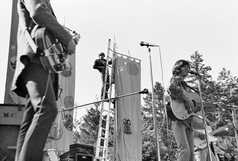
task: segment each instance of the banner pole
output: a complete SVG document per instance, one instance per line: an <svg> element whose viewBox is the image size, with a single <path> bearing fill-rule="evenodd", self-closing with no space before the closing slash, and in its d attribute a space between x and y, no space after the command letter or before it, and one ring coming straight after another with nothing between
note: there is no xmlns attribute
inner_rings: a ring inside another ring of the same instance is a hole
<svg viewBox="0 0 238 161"><path fill-rule="evenodd" d="M107 99L102 100L89 103L85 104L72 107L64 108L63 106L62 109L64 111L69 111L74 109L77 108L93 104L96 104L102 102L110 101L114 102L116 99L120 99L121 98L130 96L138 94L146 94L148 93L148 89L143 89L145 90L135 92L122 95Z"/></svg>

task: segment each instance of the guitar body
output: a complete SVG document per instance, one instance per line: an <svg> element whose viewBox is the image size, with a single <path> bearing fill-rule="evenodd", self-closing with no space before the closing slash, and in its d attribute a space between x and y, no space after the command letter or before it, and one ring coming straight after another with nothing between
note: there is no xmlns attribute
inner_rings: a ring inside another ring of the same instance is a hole
<svg viewBox="0 0 238 161"><path fill-rule="evenodd" d="M41 28L37 29L35 37L36 44L40 50L44 51L44 56L40 56L40 59L42 64L46 70L50 70L55 73L59 73L63 71L67 68L67 64L66 60L68 56L65 51L65 50L60 42L56 39L54 37L51 33L47 28Z"/></svg>
<svg viewBox="0 0 238 161"><path fill-rule="evenodd" d="M189 113L187 109L185 107L184 103L176 100L170 99L170 101L171 109L176 118L182 120L186 119L191 116L193 115L196 116L198 115L194 113L193 112L191 113ZM194 109L200 102L200 96L196 93L190 93L184 90L183 91L184 95L191 100L194 104Z"/></svg>
<svg viewBox="0 0 238 161"><path fill-rule="evenodd" d="M205 140L201 140L201 139L197 137L195 138L194 139L194 144L197 148L201 149L205 149L203 148L207 147L207 143L205 138ZM207 127L208 139L209 144L210 142L214 142L217 141L217 138L211 135L212 130L211 127ZM196 130L200 132L201 132L205 134L205 130Z"/></svg>
<svg viewBox="0 0 238 161"><path fill-rule="evenodd" d="M201 140L201 139L196 137L195 139L194 137L194 144L197 148L201 149L205 149L203 148L207 147L207 143L206 140ZM213 142L217 141L217 138L213 137L215 136L208 135L208 140L209 142Z"/></svg>
<svg viewBox="0 0 238 161"><path fill-rule="evenodd" d="M212 130L210 126L207 127L208 140L209 144L210 142L214 142L218 140L216 139L218 138L214 137L215 134L224 130L228 130L231 126L232 128L232 123L228 123L228 125L221 127L213 131ZM197 148L202 149L206 147L207 145L206 138L205 140L201 140L201 139L197 137L195 138L194 139L194 144ZM196 130L205 134L205 130L204 129L202 130Z"/></svg>

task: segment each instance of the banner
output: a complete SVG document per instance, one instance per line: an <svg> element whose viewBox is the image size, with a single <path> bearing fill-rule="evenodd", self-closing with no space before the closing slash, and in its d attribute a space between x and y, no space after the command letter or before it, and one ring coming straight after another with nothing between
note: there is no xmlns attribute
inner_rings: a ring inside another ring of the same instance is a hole
<svg viewBox="0 0 238 161"><path fill-rule="evenodd" d="M60 112L59 112L54 124L52 126L51 131L50 131L45 149L56 149L60 155L68 151L69 151L69 145L73 143L73 118L74 110L68 111L61 111L62 107L65 108L73 107L74 105L75 82L75 55L77 54L74 54L68 57L69 60L70 68L67 70L59 74L59 83L58 98L59 98L57 102L58 108Z"/></svg>
<svg viewBox="0 0 238 161"><path fill-rule="evenodd" d="M17 4L18 0L12 0L12 11L10 37L9 51L8 55L7 72L5 86L4 104L25 104L26 100L24 98L18 97L15 93L11 92L10 91L13 78L16 66L17 54L17 40L18 22L19 20L17 10ZM8 53L3 53L6 54Z"/></svg>
<svg viewBox="0 0 238 161"><path fill-rule="evenodd" d="M116 101L117 116L116 128L117 129L116 144L114 155L114 158L116 158L116 161L142 161L142 145L141 122L141 98L140 94L136 94L138 95L133 95L121 98ZM117 53L115 61L115 86L116 96L121 96L127 94L138 92L141 90L141 73L140 60L123 55Z"/></svg>

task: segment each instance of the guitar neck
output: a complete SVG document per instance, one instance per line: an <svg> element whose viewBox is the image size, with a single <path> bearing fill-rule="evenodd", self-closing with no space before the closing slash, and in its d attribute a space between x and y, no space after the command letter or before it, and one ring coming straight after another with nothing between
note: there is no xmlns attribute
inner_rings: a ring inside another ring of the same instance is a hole
<svg viewBox="0 0 238 161"><path fill-rule="evenodd" d="M226 129L226 127L227 129L229 125L225 125L227 126L224 126L215 130L211 132L210 131L210 135L212 135L212 136L217 133Z"/></svg>
<svg viewBox="0 0 238 161"><path fill-rule="evenodd" d="M204 107L215 107L217 106L212 103L207 102L203 102L200 97L200 95L194 92L193 93L189 92L188 92L185 90L183 90L184 95L187 97L197 105L194 107L201 107L202 103Z"/></svg>

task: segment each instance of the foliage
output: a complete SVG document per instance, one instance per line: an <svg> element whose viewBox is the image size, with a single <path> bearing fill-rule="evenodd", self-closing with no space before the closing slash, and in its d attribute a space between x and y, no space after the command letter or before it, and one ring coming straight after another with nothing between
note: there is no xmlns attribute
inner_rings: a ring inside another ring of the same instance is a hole
<svg viewBox="0 0 238 161"><path fill-rule="evenodd" d="M224 67L217 80L217 81L212 80L212 78L209 72L212 68L203 64L202 54L201 56L197 50L191 57L190 65L191 63L191 70L197 72L201 76L190 75L187 81L193 88L201 93L203 101L207 103L210 102L209 106L204 106L206 116L212 123L213 126L219 118L225 120L232 120L231 110L231 106L238 104L237 100L238 94L238 81L237 77L232 77L229 70L228 72ZM164 90L160 83L156 82L154 89L155 101L157 121L159 141L160 155L161 160L176 160L176 156L177 152L176 145L174 138L170 130L169 120L166 119L165 114L165 110L163 104L163 92ZM144 99L145 104L142 108L142 115L143 113L142 122L143 150L142 152L143 161L151 160L155 160L156 156L156 143L153 125L152 108L152 95L150 92ZM234 136L234 130L231 130L229 135ZM236 127L238 127L237 122L235 118Z"/></svg>
<svg viewBox="0 0 238 161"><path fill-rule="evenodd" d="M79 120L75 119L74 124L74 143L89 144L94 144L95 141L97 137L97 133L99 121L100 114L99 107L100 104L96 103L95 102L94 106L88 109L86 109L86 114L81 118ZM77 115L77 110L76 113Z"/></svg>
<svg viewBox="0 0 238 161"><path fill-rule="evenodd" d="M95 148L96 146L96 144L98 135L99 123L101 110L100 112L100 105L99 103L95 103L94 106L93 106L86 110L86 113L80 120L76 120L75 122L74 139L74 143L79 143L83 144L94 145ZM109 141L108 146L110 150L113 145L113 130L112 126L109 126ZM110 117L109 122L110 125L114 124L113 123L113 119L114 118ZM109 155L108 153L109 158L113 158L112 157L113 152L109 150ZM104 118L107 116L103 116ZM104 124L101 126L105 126Z"/></svg>
<svg viewBox="0 0 238 161"><path fill-rule="evenodd" d="M230 71L223 68L221 72L219 74L216 85L217 85L217 90L219 94L219 100L217 100L219 104L219 106L218 117L223 120L230 123L232 120L236 128L238 127L238 123L237 119L238 119L237 115L238 95L238 78L236 77L231 76L231 75ZM234 135L234 130L232 130L230 135ZM232 118L232 114L234 114L233 116Z"/></svg>
<svg viewBox="0 0 238 161"><path fill-rule="evenodd" d="M196 72L199 73L200 76L190 75L189 78L193 77L192 78L192 79L187 82L191 83L190 85L197 89L199 92L199 88L200 88L203 95L202 96L204 101L210 101L212 97L211 95L214 91L214 85L213 87L214 81L211 80L212 77L211 76L209 73L209 70L210 72L212 68L210 66L206 66L203 63L202 55L199 54L198 51L194 51L196 52L192 55L191 56L191 60L190 62L191 66L191 70Z"/></svg>
<svg viewBox="0 0 238 161"><path fill-rule="evenodd" d="M163 102L163 97L164 89L160 83L156 82L154 89L154 91L156 114L157 119L156 122L158 128L156 133L158 137L159 143L157 146L156 143L154 125L152 110L152 95L150 92L144 99L145 104L146 105L142 106L142 116L143 114L142 121L142 159L143 161L147 161L156 160L157 152L157 148L159 148L160 158L164 160L175 160L176 148L173 147L177 145L176 144L174 138L170 130L166 128L167 122L169 120L166 120L164 107Z"/></svg>

